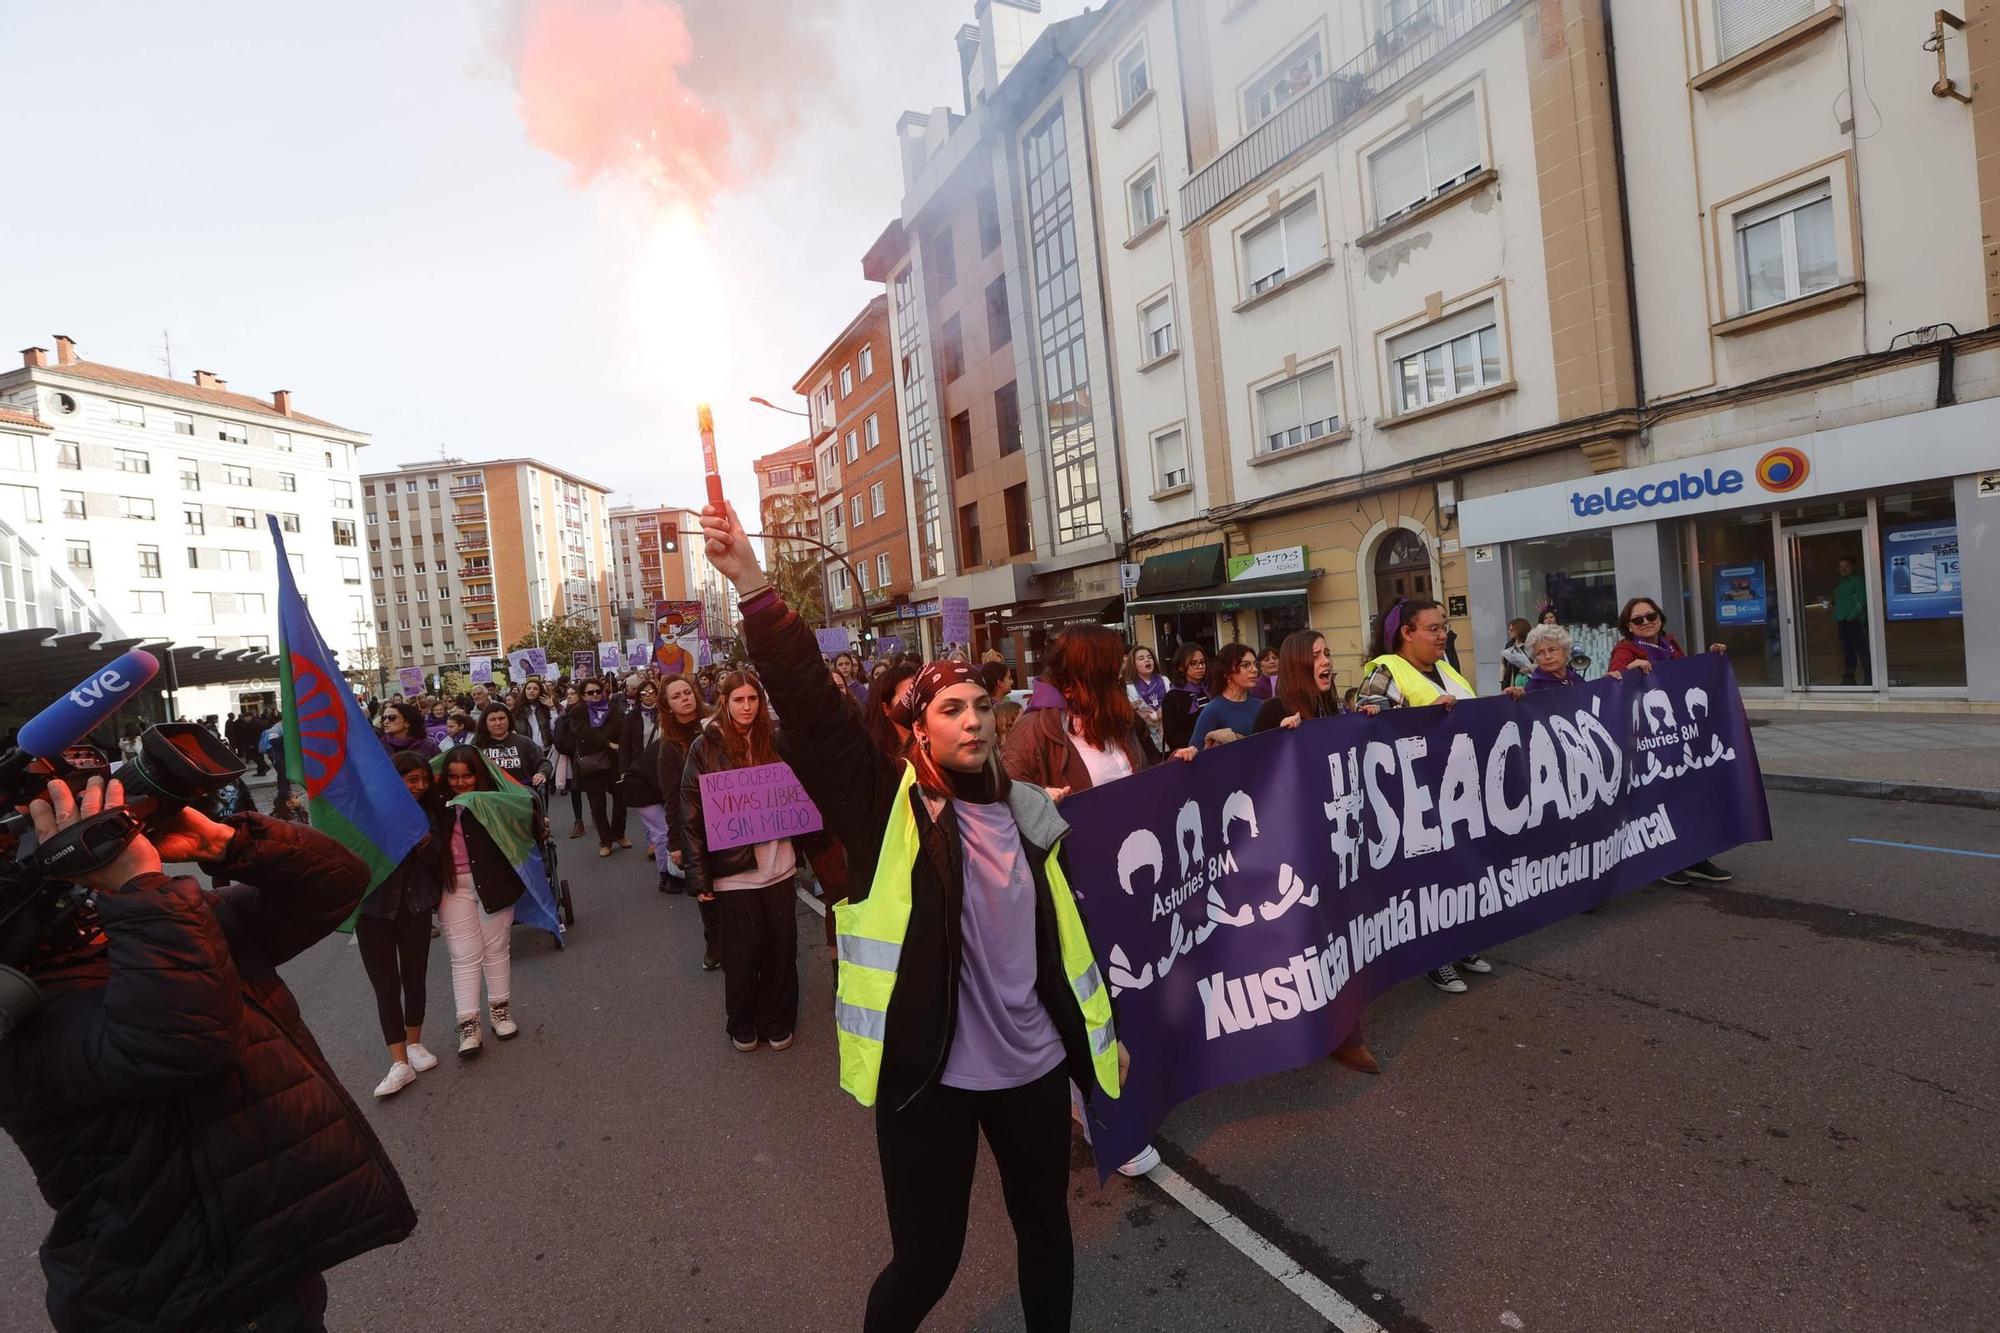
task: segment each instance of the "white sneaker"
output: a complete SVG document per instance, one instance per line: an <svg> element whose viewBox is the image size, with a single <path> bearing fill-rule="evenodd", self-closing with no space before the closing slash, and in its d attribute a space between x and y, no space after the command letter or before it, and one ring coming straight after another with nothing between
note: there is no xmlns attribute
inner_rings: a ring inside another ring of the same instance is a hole
<svg viewBox="0 0 2000 1333"><path fill-rule="evenodd" d="M426 1072L436 1067L438 1061L436 1056L420 1043L411 1041L406 1047L409 1065L417 1073Z"/></svg>
<svg viewBox="0 0 2000 1333"><path fill-rule="evenodd" d="M519 1033L519 1026L511 1019L509 1003L505 1001L496 1001L491 1005L490 1018L494 1033L501 1040L510 1039Z"/></svg>
<svg viewBox="0 0 2000 1333"><path fill-rule="evenodd" d="M477 1055L483 1047L478 1017L474 1015L460 1019L457 1024L457 1031L459 1036L458 1055L463 1058Z"/></svg>
<svg viewBox="0 0 2000 1333"><path fill-rule="evenodd" d="M1131 1178L1145 1176L1152 1170L1161 1165L1162 1159L1156 1148L1149 1144L1134 1158L1117 1168L1119 1174Z"/></svg>
<svg viewBox="0 0 2000 1333"><path fill-rule="evenodd" d="M408 1063L399 1061L393 1063L387 1075L374 1090L374 1096L379 1099L389 1097L416 1080L416 1070Z"/></svg>

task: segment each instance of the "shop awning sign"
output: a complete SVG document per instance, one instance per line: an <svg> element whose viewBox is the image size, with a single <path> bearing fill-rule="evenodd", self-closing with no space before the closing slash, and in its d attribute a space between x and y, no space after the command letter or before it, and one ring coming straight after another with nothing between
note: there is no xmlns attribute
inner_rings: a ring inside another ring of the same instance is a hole
<svg viewBox="0 0 2000 1333"><path fill-rule="evenodd" d="M1241 554L1229 557L1227 565L1229 581L1284 575L1299 575L1307 572L1307 549L1303 544L1269 551Z"/></svg>

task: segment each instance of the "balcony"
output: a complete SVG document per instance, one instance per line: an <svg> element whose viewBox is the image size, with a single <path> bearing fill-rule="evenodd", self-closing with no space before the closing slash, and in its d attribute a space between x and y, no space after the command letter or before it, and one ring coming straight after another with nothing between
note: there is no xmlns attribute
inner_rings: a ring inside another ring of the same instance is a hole
<svg viewBox="0 0 2000 1333"><path fill-rule="evenodd" d="M466 628L469 634L476 636L497 634L497 620L492 618L482 619L474 619L466 621Z"/></svg>
<svg viewBox="0 0 2000 1333"><path fill-rule="evenodd" d="M493 571L490 565L485 566L473 565L468 564L460 567L457 572L460 579L492 579Z"/></svg>
<svg viewBox="0 0 2000 1333"><path fill-rule="evenodd" d="M470 482L460 482L455 480L448 485L448 493L455 495L482 494L484 490L483 479Z"/></svg>
<svg viewBox="0 0 2000 1333"><path fill-rule="evenodd" d="M1395 86L1501 11L1517 7L1521 0L1431 0L1394 27L1378 34L1374 41L1328 77L1322 79L1195 173L1180 189L1181 226L1192 226L1253 184L1285 164L1380 100Z"/></svg>
<svg viewBox="0 0 2000 1333"><path fill-rule="evenodd" d="M490 546L490 538L483 535L460 540L454 544L454 550L462 554L471 552L488 550Z"/></svg>
<svg viewBox="0 0 2000 1333"><path fill-rule="evenodd" d="M486 607L491 608L496 598L491 590L484 592L469 592L458 598L460 606L467 609Z"/></svg>
<svg viewBox="0 0 2000 1333"><path fill-rule="evenodd" d="M453 510L452 517L453 522L457 524L482 524L486 521L487 513L483 504L474 506L461 506Z"/></svg>

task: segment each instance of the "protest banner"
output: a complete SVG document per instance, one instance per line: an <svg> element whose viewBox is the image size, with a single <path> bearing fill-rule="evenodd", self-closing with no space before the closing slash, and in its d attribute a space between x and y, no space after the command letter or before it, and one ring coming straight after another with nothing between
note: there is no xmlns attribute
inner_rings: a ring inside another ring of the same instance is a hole
<svg viewBox="0 0 2000 1333"><path fill-rule="evenodd" d="M647 666L650 653L650 642L640 637L626 641L626 658L628 666L634 669L642 669Z"/></svg>
<svg viewBox="0 0 2000 1333"><path fill-rule="evenodd" d="M1324 719L1254 736L1065 799L1067 870L1117 1009L1117 1033L1131 1051L1131 1076L1120 1098L1093 1097L1088 1114L1101 1175L1136 1154L1175 1105L1209 1089L1307 1064L1326 1056L1354 1026L1370 999L1403 981L1565 918L1730 847L1770 837L1762 778L1734 679L1725 658L1705 653L1637 673L1506 699Z"/></svg>
<svg viewBox="0 0 2000 1333"><path fill-rule="evenodd" d="M406 699L413 699L424 693L424 675L421 667L403 667L398 669L398 681L400 689Z"/></svg>
<svg viewBox="0 0 2000 1333"><path fill-rule="evenodd" d="M571 652L571 677L578 680L595 676L598 671L598 655L589 649L578 649Z"/></svg>
<svg viewBox="0 0 2000 1333"><path fill-rule="evenodd" d="M781 762L699 774L705 828L704 844L713 852L813 832L823 827L821 816L789 766Z"/></svg>
<svg viewBox="0 0 2000 1333"><path fill-rule="evenodd" d="M547 676L547 651L540 646L508 652L509 673L512 682L518 684L532 676Z"/></svg>
<svg viewBox="0 0 2000 1333"><path fill-rule="evenodd" d="M614 642L600 641L595 652L595 663L598 670L606 674L615 673L621 667L621 653L618 645Z"/></svg>
<svg viewBox="0 0 2000 1333"><path fill-rule="evenodd" d="M972 634L969 599L962 597L943 597L939 599L940 633L945 647L944 656L951 656L954 649L963 650L965 656L970 656Z"/></svg>
<svg viewBox="0 0 2000 1333"><path fill-rule="evenodd" d="M850 651L852 645L851 632L845 628L824 628L813 631L820 651L824 655L831 656Z"/></svg>
<svg viewBox="0 0 2000 1333"><path fill-rule="evenodd" d="M480 683L491 684L493 680L492 660L490 656L472 656L469 660L469 678L472 683Z"/></svg>
<svg viewBox="0 0 2000 1333"><path fill-rule="evenodd" d="M694 673L704 640L703 605L700 601L663 599L655 602L653 612L653 636L651 640L651 660L653 669L661 676Z"/></svg>

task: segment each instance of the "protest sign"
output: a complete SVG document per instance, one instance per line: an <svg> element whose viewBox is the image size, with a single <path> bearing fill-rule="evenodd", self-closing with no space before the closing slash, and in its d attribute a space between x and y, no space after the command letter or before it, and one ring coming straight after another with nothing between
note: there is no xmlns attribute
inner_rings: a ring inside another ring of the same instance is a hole
<svg viewBox="0 0 2000 1333"><path fill-rule="evenodd" d="M599 671L607 674L616 672L621 664L621 654L618 645L614 642L599 641L596 651L596 665Z"/></svg>
<svg viewBox="0 0 2000 1333"><path fill-rule="evenodd" d="M655 602L653 633L650 650L653 669L662 676L694 673L704 642L703 605L700 601L663 599Z"/></svg>
<svg viewBox="0 0 2000 1333"><path fill-rule="evenodd" d="M547 676L546 650L540 647L512 651L508 655L509 673L513 683L519 683L531 676Z"/></svg>
<svg viewBox="0 0 2000 1333"><path fill-rule="evenodd" d="M1398 983L1569 916L1737 844L1770 837L1760 768L1727 660L1706 653L1637 673L1506 699L1324 719L1254 736L1067 798L1067 869L1117 1008L1117 1031L1132 1053L1131 1076L1120 1098L1093 1097L1088 1114L1101 1174L1137 1153L1176 1104L1211 1088L1307 1064L1328 1054L1355 1025L1369 1000Z"/></svg>
<svg viewBox="0 0 2000 1333"><path fill-rule="evenodd" d="M830 656L849 651L851 647L851 632L845 628L824 628L813 631L821 653Z"/></svg>
<svg viewBox="0 0 2000 1333"><path fill-rule="evenodd" d="M904 650L903 640L900 636L892 635L879 636L876 643L877 660L885 660L901 654Z"/></svg>
<svg viewBox="0 0 2000 1333"><path fill-rule="evenodd" d="M492 660L490 656L472 656L469 660L469 678L472 683L482 683L491 684L493 680Z"/></svg>
<svg viewBox="0 0 2000 1333"><path fill-rule="evenodd" d="M781 762L699 774L705 828L704 845L713 852L813 832L823 827L821 816L789 766Z"/></svg>
<svg viewBox="0 0 2000 1333"><path fill-rule="evenodd" d="M578 649L571 652L571 675L573 679L583 679L597 675L598 655L589 649Z"/></svg>
<svg viewBox="0 0 2000 1333"><path fill-rule="evenodd" d="M642 669L647 666L650 653L650 644L646 639L636 638L628 640L626 646L627 664L633 669Z"/></svg>
<svg viewBox="0 0 2000 1333"><path fill-rule="evenodd" d="M404 667L398 669L398 680L400 689L406 699L414 699L424 692L424 675L421 667Z"/></svg>
<svg viewBox="0 0 2000 1333"><path fill-rule="evenodd" d="M953 646L964 650L969 656L972 636L969 599L962 597L943 597L939 599L940 631L948 656Z"/></svg>

